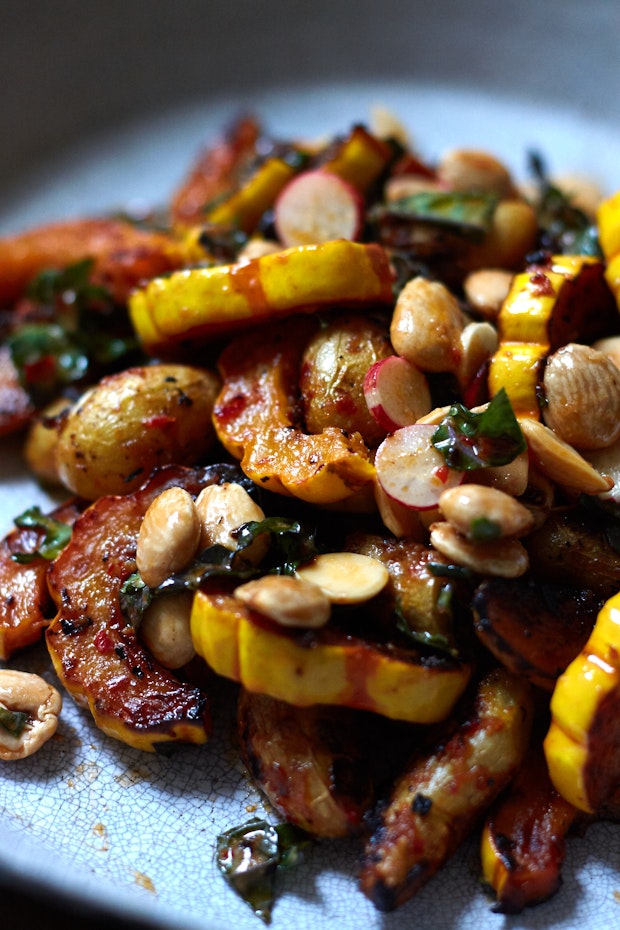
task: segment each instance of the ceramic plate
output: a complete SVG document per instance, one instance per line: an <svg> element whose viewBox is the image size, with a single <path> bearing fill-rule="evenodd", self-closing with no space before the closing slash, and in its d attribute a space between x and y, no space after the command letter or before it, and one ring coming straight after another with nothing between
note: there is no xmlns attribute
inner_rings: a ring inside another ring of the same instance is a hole
<svg viewBox="0 0 620 930"><path fill-rule="evenodd" d="M226 885L214 866L215 835L255 814L271 816L246 778L233 744L230 692L225 684L214 695L215 734L209 746L181 750L169 758L140 753L104 737L67 696L57 737L33 758L0 768L0 866L11 876L23 875L46 890L102 906L129 917L139 915L171 930L211 930L233 926L239 930L256 930L262 924ZM505 159L518 177L525 177L528 150L543 152L552 171L587 173L610 191L620 184L620 136L605 125L573 111L545 108L447 87L375 83L371 85L302 87L236 99L209 100L74 148L55 161L21 179L1 202L0 229L5 234L40 221L121 207L138 200L153 204L166 200L204 142L242 108L255 110L274 134L306 136L345 130L354 122L366 120L373 105L387 106L403 119L422 154L431 158L450 145L485 147ZM393 915L380 915L358 890L355 877L356 843L320 843L310 851L303 866L282 876L272 924L274 930L388 929L409 926L454 930L538 928L605 930L618 922L620 829L600 824L570 842L562 890L553 901L515 918L494 914L478 883L477 845L467 844L419 896ZM46 503L46 494L24 475L17 443L4 446L0 466L0 513L3 532L10 528L12 517L32 503ZM43 648L15 657L12 666L36 670L53 679Z"/></svg>

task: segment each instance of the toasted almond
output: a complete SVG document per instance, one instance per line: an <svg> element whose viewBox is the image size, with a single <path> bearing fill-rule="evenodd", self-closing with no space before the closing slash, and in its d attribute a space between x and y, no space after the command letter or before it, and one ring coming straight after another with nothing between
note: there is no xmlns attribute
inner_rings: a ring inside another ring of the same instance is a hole
<svg viewBox="0 0 620 930"><path fill-rule="evenodd" d="M456 564L467 568L479 574L510 578L521 577L527 570L530 564L527 551L520 541L514 538L505 538L486 543L474 543L465 538L449 522L437 522L430 527L430 541L432 546Z"/></svg>
<svg viewBox="0 0 620 930"><path fill-rule="evenodd" d="M364 602L377 595L385 586L389 578L388 570L382 563L366 555L347 552L324 553L309 563L297 569L296 576L318 586L332 603L341 604L352 604Z"/></svg>
<svg viewBox="0 0 620 930"><path fill-rule="evenodd" d="M321 589L310 581L290 576L274 575L266 575L236 587L234 594L249 607L281 626L308 629L320 628L328 622L331 612L330 601Z"/></svg>
<svg viewBox="0 0 620 930"><path fill-rule="evenodd" d="M541 470L554 482L564 487L587 494L597 494L611 490L613 479L601 474L572 447L562 440L548 427L536 420L526 417L518 419L530 451Z"/></svg>

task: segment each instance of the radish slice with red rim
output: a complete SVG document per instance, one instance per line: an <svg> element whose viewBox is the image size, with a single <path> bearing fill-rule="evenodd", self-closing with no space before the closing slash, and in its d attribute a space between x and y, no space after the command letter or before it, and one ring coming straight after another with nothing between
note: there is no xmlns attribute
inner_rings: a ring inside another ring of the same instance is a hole
<svg viewBox="0 0 620 930"><path fill-rule="evenodd" d="M402 428L388 436L377 449L375 461L378 482L389 497L401 504L415 510L429 510L436 507L442 493L449 488L458 486L464 480L464 472L450 468L439 451L432 445L432 437L437 427L430 424L414 424Z"/></svg>
<svg viewBox="0 0 620 930"><path fill-rule="evenodd" d="M372 365L365 376L363 388L368 409L375 420L388 434L402 427L414 424L421 417L427 414L431 408L431 397L426 377L422 372L403 357L395 355L379 360Z"/></svg>
<svg viewBox="0 0 620 930"><path fill-rule="evenodd" d="M276 201L274 221L278 237L285 247L292 247L342 239L354 240L359 237L363 225L364 205L362 196L352 185L338 176L323 170L318 169L300 174L287 184Z"/></svg>

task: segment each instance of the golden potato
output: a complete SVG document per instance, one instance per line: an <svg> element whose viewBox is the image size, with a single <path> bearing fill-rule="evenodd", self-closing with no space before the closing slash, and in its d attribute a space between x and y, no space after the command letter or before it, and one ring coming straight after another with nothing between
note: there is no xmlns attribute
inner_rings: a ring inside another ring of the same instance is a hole
<svg viewBox="0 0 620 930"><path fill-rule="evenodd" d="M367 316L351 314L337 317L311 339L306 348L302 362L300 382L306 426L309 433L321 433L326 426L336 427L349 431L358 431L368 446L376 445L384 438L385 432L379 427L369 411L364 397L363 384L366 373L373 363L393 354L387 327Z"/></svg>
<svg viewBox="0 0 620 930"><path fill-rule="evenodd" d="M61 426L55 451L58 474L62 483L73 492L91 501L107 494L121 494L133 491L146 480L155 467L171 463L187 465L198 462L215 440L211 417L215 397L219 388L219 379L210 371L179 364L155 364L151 366L136 367L108 377L85 393L69 412Z"/></svg>

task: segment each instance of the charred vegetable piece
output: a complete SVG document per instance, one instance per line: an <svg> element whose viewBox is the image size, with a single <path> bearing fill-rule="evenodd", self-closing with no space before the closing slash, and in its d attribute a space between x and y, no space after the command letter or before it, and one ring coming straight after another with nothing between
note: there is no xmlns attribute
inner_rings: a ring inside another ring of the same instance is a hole
<svg viewBox="0 0 620 930"><path fill-rule="evenodd" d="M181 486L194 496L206 485L220 482L223 472L219 466L191 469L172 466L159 470L141 489L130 495L102 498L89 508L74 526L72 541L50 568L49 585L59 611L47 631L47 646L58 676L78 704L89 707L98 726L107 734L137 748L153 752L159 743L173 741L205 743L210 727L207 699L202 691L180 681L156 662L139 641L136 630L123 615L120 604L120 589L126 579L136 571L135 554L139 528L149 504L167 487Z"/></svg>
<svg viewBox="0 0 620 930"><path fill-rule="evenodd" d="M593 630L583 649L558 680L551 701L552 721L543 745L551 779L556 788L567 801L584 812L593 813L605 805L617 790L620 773L620 595L616 594L606 602L599 614Z"/></svg>
<svg viewBox="0 0 620 930"><path fill-rule="evenodd" d="M354 713L344 708L324 707L297 708L288 703L241 689L238 705L238 723L243 759L254 781L266 795L273 808L289 822L311 834L321 837L343 837L361 832L363 815L373 802L367 762L363 757L361 734L356 727Z"/></svg>
<svg viewBox="0 0 620 930"><path fill-rule="evenodd" d="M55 509L41 521L27 520L5 537L0 545L0 659L6 660L16 651L32 644L40 639L54 612L54 606L47 587L47 573L51 562L41 551L41 545L49 534L51 524L56 523L68 531L85 506L78 501L70 501Z"/></svg>
<svg viewBox="0 0 620 930"><path fill-rule="evenodd" d="M424 723L440 721L447 716L467 685L471 671L469 665L446 657L424 657L416 649L407 650L386 644L381 645L346 634L328 625L317 631L301 631L282 628L245 606L240 600L225 592L211 589L196 592L191 619L192 636L196 650L216 673L241 683L249 691L268 695L301 707L317 704L331 704L372 711L393 719Z"/></svg>
<svg viewBox="0 0 620 930"><path fill-rule="evenodd" d="M552 256L547 265L533 266L516 276L498 317L500 345L491 362L489 373L489 389L492 396L504 387L518 416L540 417L538 392L542 365L549 354L569 342L590 342L615 330L617 311L604 277L604 266L599 260L585 256Z"/></svg>
<svg viewBox="0 0 620 930"><path fill-rule="evenodd" d="M559 794L551 784L542 752L537 746L531 750L505 796L501 798L487 817L481 840L482 879L494 890L496 897L495 911L512 914L547 900L559 890L562 880L561 871L565 856L565 841L567 833L578 818L579 812Z"/></svg>
<svg viewBox="0 0 620 930"><path fill-rule="evenodd" d="M523 761L528 746L533 708L528 684L503 670L494 670L480 684L474 702L462 716L454 733L429 754L414 759L398 779L387 805L379 814L378 824L365 849L360 872L361 889L380 911L391 911L415 895L456 850L488 807L509 782Z"/></svg>
<svg viewBox="0 0 620 930"><path fill-rule="evenodd" d="M617 531L615 520L607 518L602 511L580 509L559 509L551 513L541 528L537 530L525 539L533 574L542 581L592 590L603 599L611 597L620 588L620 555L616 541Z"/></svg>
<svg viewBox="0 0 620 930"><path fill-rule="evenodd" d="M223 351L218 363L223 385L215 403L213 420L218 438L227 450L240 460L242 471L258 485L281 494L298 497L313 503L325 504L345 499L369 483L374 475L369 451L358 432L350 434L331 426L316 434L307 434L301 429L299 413L299 376L304 347L317 328L314 320L302 317L290 321L285 330L275 329L258 335L254 332L238 337Z"/></svg>
<svg viewBox="0 0 620 930"><path fill-rule="evenodd" d="M88 258L94 261L93 280L107 289L119 303L124 303L133 288L144 280L169 272L204 255L193 240L178 240L163 233L142 230L123 220L92 219L71 220L37 228L11 237L0 239L0 265L2 272L0 287L0 304L8 304L21 296L32 279L45 268L59 269Z"/></svg>
<svg viewBox="0 0 620 930"><path fill-rule="evenodd" d="M541 583L528 579L511 580L495 578L483 582L476 591L472 603L474 614L474 627L479 639L501 663L514 673L522 675L534 685L551 692L558 677L581 650L591 631L602 602L592 591Z"/></svg>
<svg viewBox="0 0 620 930"><path fill-rule="evenodd" d="M242 327L284 317L297 312L336 305L357 305L390 304L392 300L392 274L387 253L378 245L337 240L321 244L295 247L236 264L189 269L151 280L145 287L135 290L129 300L130 315L137 334L146 349L154 354L159 350L168 351L178 343L209 339Z"/></svg>

